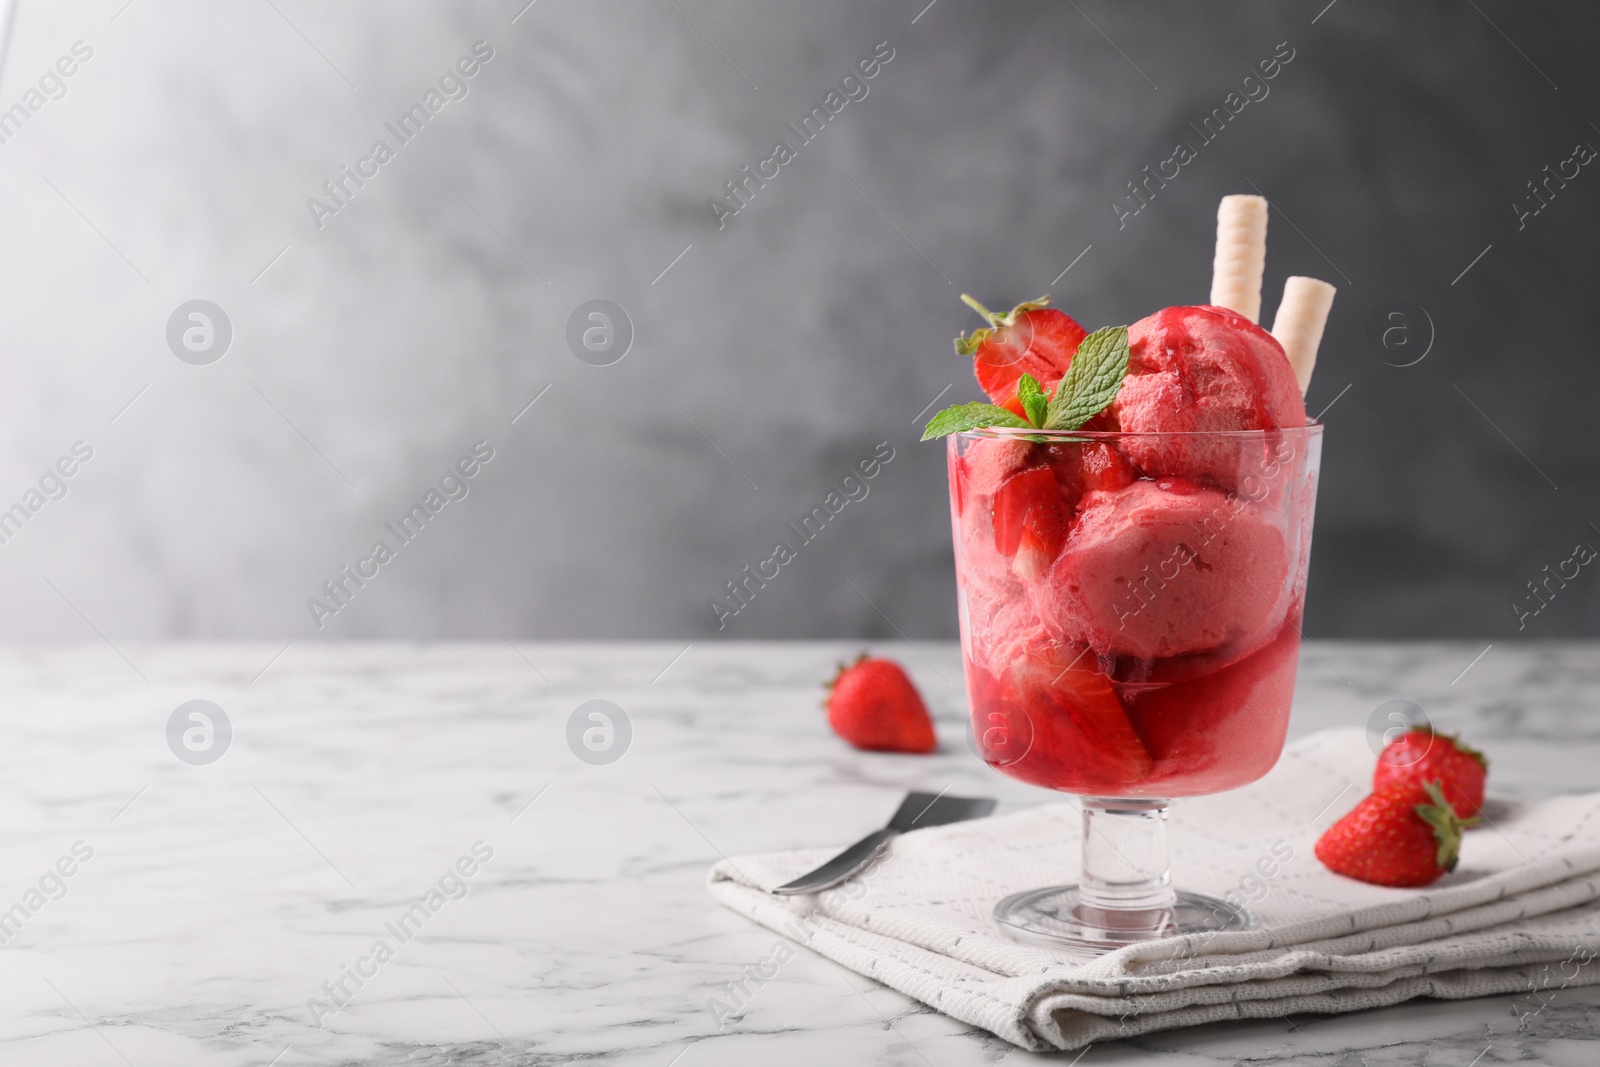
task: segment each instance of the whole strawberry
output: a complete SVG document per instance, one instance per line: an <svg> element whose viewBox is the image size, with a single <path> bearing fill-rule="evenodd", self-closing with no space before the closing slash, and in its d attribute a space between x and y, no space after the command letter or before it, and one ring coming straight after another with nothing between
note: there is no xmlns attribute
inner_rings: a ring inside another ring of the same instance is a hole
<svg viewBox="0 0 1600 1067"><path fill-rule="evenodd" d="M1414 728L1392 741L1380 754L1374 774L1373 787L1376 791L1392 784L1437 781L1456 814L1464 819L1478 815L1484 800L1487 760L1483 754L1453 736L1437 733L1427 728Z"/></svg>
<svg viewBox="0 0 1600 1067"><path fill-rule="evenodd" d="M931 753L937 748L937 741L931 720L921 696L903 669L891 660L868 657L864 652L855 663L841 667L835 678L826 685L830 692L826 703L830 725L836 733L855 747L866 750L917 753Z"/></svg>
<svg viewBox="0 0 1600 1067"><path fill-rule="evenodd" d="M1448 804L1437 782L1418 783L1400 782L1383 788L1366 797L1356 808L1329 828L1315 844L1314 855L1332 871L1369 883L1394 887L1415 887L1429 884L1456 867L1463 828L1479 820L1461 820Z"/></svg>

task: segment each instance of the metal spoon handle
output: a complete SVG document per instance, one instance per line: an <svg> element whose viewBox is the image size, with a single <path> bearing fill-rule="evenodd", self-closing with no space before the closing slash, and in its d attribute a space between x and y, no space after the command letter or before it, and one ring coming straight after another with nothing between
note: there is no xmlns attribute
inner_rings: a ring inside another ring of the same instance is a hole
<svg viewBox="0 0 1600 1067"><path fill-rule="evenodd" d="M885 850L890 840L897 835L897 831L886 828L868 835L812 871L784 885L770 891L775 895L795 895L819 892L842 882L870 863Z"/></svg>

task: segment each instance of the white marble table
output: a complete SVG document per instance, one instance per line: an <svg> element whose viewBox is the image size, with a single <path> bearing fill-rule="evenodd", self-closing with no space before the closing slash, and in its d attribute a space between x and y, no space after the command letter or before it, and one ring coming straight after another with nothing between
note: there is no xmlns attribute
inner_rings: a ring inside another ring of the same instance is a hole
<svg viewBox="0 0 1600 1067"><path fill-rule="evenodd" d="M1033 1058L803 950L755 995L748 1013L720 1029L706 1005L715 990L770 951L775 936L714 905L701 884L717 854L846 841L875 825L911 786L999 796L1010 807L1049 797L988 770L966 748L954 646L889 647L914 673L938 716L943 751L927 758L854 753L827 732L817 683L854 645L337 645L225 646L95 646L0 651L8 727L0 759L0 910L22 903L0 958L0 1064L555 1064L962 1064ZM1386 698L1409 698L1490 750L1499 791L1529 793L1600 788L1600 645L1495 646L1459 678L1483 644L1380 646L1325 642L1304 651L1294 733L1365 719ZM1419 1003L1353 1016L1210 1026L1089 1049L1082 1064L1283 1062L1345 1064L1600 1063L1600 989L1564 990L1520 1025L1511 998ZM628 712L634 736L620 761L596 767L577 759L565 741L568 715L587 699L611 700ZM234 727L228 752L209 766L182 763L167 746L166 721L181 702L213 700ZM307 1002L341 979L353 996L318 1028ZM436 908L391 931L411 903L443 881ZM358 989L344 967L368 972ZM393 958L370 955L381 938Z"/></svg>

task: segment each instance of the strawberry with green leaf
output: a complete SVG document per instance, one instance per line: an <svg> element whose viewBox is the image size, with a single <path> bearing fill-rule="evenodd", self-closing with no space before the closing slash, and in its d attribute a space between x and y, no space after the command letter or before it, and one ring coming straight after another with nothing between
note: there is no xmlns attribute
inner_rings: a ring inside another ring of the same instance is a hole
<svg viewBox="0 0 1600 1067"><path fill-rule="evenodd" d="M1378 789L1327 830L1315 844L1313 853L1325 866L1339 874L1373 884L1395 887L1416 887L1430 884L1442 875L1456 869L1463 830L1479 822L1479 818L1460 819L1436 781L1420 782L1397 782Z"/></svg>
<svg viewBox="0 0 1600 1067"><path fill-rule="evenodd" d="M1455 736L1434 732L1430 727L1417 727L1406 732L1389 743L1380 755L1374 774L1373 791L1401 782L1437 781L1458 816L1464 819L1478 814L1484 801L1488 762L1484 754Z"/></svg>
<svg viewBox="0 0 1600 1067"><path fill-rule="evenodd" d="M977 382L993 403L1021 417L1026 412L1018 389L1023 375L1031 376L1035 382L1053 385L1065 374L1086 331L1066 313L1048 307L1048 296L1020 304L1004 315L991 311L968 294L960 298L987 321L988 326L957 338L955 345L958 355L973 357Z"/></svg>
<svg viewBox="0 0 1600 1067"><path fill-rule="evenodd" d="M1129 356L1127 327L1108 327L1086 335L1070 317L1044 307L1045 298L1020 305L1009 315L999 317L964 295L966 301L988 317L992 326L956 340L957 353L973 356L979 383L995 403L979 402L953 406L938 413L927 425L922 440L928 440L967 430L994 427L1053 430L1076 430L1107 408L1116 395L1127 372ZM1043 318L1046 312L1059 318Z"/></svg>

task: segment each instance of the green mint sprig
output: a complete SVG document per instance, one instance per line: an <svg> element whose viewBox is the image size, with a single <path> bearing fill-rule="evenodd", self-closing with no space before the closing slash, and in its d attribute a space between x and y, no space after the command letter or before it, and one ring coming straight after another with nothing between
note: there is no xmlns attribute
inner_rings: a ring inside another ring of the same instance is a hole
<svg viewBox="0 0 1600 1067"><path fill-rule="evenodd" d="M1026 414L1023 418L997 405L979 402L953 406L936 414L928 423L921 440L927 441L963 431L993 427L1027 428L1068 431L1077 429L1110 406L1125 378L1129 362L1128 329L1124 326L1101 328L1083 339L1053 395L1048 394L1032 375L1023 374L1018 381L1017 394Z"/></svg>
<svg viewBox="0 0 1600 1067"><path fill-rule="evenodd" d="M1024 373L1019 380L1017 387L1018 398L1022 405L1029 424L1037 428L1043 427L1046 423L1050 399L1038 381L1030 375Z"/></svg>
<svg viewBox="0 0 1600 1067"><path fill-rule="evenodd" d="M975 402L949 407L938 413L929 422L921 439L925 441L968 430L998 426L1021 428L1026 428L1029 424L1022 418L1005 409L989 403Z"/></svg>
<svg viewBox="0 0 1600 1067"><path fill-rule="evenodd" d="M1043 429L1075 430L1108 407L1122 386L1129 364L1128 330L1126 326L1105 327L1088 335L1080 344L1049 405Z"/></svg>

